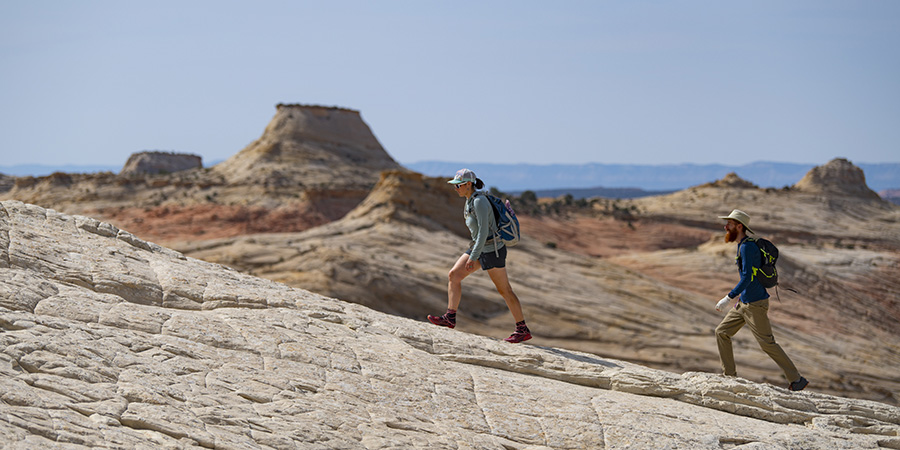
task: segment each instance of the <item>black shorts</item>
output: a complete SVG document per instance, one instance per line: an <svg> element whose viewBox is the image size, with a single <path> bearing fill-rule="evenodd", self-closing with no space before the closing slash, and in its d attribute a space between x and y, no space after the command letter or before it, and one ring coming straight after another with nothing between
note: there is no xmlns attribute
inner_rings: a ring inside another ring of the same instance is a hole
<svg viewBox="0 0 900 450"><path fill-rule="evenodd" d="M496 256L494 251L483 251L478 260L481 266L482 270L488 270L494 268L504 268L507 255L507 250L505 246L498 250ZM468 249L465 254L471 255L471 249Z"/></svg>

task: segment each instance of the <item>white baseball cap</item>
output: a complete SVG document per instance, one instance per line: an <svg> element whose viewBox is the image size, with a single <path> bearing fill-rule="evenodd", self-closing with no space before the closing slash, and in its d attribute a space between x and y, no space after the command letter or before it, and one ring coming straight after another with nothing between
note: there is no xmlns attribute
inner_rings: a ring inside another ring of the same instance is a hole
<svg viewBox="0 0 900 450"><path fill-rule="evenodd" d="M464 168L457 171L453 179L448 181L448 183L453 184L460 184L470 182L476 182L477 178L474 172L468 169Z"/></svg>

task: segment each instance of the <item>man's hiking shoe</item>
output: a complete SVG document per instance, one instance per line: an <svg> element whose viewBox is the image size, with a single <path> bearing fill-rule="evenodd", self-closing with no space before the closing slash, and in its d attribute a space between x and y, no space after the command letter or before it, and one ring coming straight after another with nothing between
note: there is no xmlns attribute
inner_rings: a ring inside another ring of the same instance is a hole
<svg viewBox="0 0 900 450"><path fill-rule="evenodd" d="M531 333L527 331L523 332L517 331L504 340L510 343L519 343L531 339L532 337Z"/></svg>
<svg viewBox="0 0 900 450"><path fill-rule="evenodd" d="M445 313L445 315L439 316L428 315L427 318L431 323L440 326L451 328L455 328L455 320L451 320L447 318Z"/></svg>
<svg viewBox="0 0 900 450"><path fill-rule="evenodd" d="M789 388L789 390L794 391L800 391L804 389L808 384L808 380L801 376L802 377L798 380L790 383Z"/></svg>

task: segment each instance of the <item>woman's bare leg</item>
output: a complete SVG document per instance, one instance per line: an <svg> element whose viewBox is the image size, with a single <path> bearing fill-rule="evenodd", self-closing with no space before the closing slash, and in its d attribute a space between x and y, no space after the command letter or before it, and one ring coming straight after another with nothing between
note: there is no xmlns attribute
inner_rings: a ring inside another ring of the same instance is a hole
<svg viewBox="0 0 900 450"><path fill-rule="evenodd" d="M467 269L466 266L469 259L469 255L464 253L456 262L448 275L448 310L457 310L461 301L462 281L466 277L480 268L480 264L477 260L471 269Z"/></svg>
<svg viewBox="0 0 900 450"><path fill-rule="evenodd" d="M513 290L509 282L506 268L492 268L487 271L497 290L504 299L508 307L514 318L516 323L524 321L524 316L519 299Z"/></svg>

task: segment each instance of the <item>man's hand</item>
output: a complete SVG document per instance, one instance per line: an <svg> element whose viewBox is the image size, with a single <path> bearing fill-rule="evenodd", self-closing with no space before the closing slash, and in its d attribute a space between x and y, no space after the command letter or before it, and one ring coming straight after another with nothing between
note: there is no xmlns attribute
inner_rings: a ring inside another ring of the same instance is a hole
<svg viewBox="0 0 900 450"><path fill-rule="evenodd" d="M717 311L721 311L729 305L729 304L733 299L727 295L721 299L716 305L716 309Z"/></svg>

